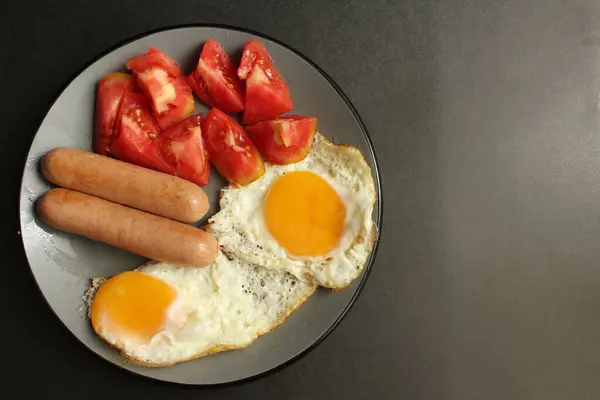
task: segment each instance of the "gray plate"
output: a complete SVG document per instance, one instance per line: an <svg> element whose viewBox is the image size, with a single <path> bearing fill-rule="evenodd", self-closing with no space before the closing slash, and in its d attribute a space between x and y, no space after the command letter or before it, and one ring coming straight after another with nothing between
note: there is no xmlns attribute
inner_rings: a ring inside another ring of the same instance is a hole
<svg viewBox="0 0 600 400"><path fill-rule="evenodd" d="M167 368L144 368L127 363L92 332L82 298L92 276L109 276L138 266L144 259L105 245L55 231L43 225L35 216L34 201L51 187L38 173L39 158L53 147L62 146L91 150L96 82L102 77L113 70L122 70L126 61L133 56L146 52L149 46L159 47L176 60L189 72L194 67L203 42L210 37L217 39L237 62L247 40L258 38L264 43L289 86L294 100L294 113L317 116L320 131L335 142L344 143L359 147L373 171L378 195L374 216L377 226L381 228L381 202L380 179L372 147L363 125L354 109L338 87L312 62L279 42L254 33L226 27L186 26L154 32L129 41L97 59L74 78L57 98L40 126L29 151L21 188L20 215L23 242L32 273L49 305L64 324L84 345L100 356L120 367L144 376L170 382L207 385L229 383L258 376L290 362L314 347L339 323L357 297L371 268L377 244L362 275L347 288L336 293L321 289L281 326L272 332L261 337L246 349L213 355ZM211 201L211 214L217 211L218 190L224 185L223 179L213 172L210 185L206 189ZM206 112L207 108L199 103L196 111Z"/></svg>

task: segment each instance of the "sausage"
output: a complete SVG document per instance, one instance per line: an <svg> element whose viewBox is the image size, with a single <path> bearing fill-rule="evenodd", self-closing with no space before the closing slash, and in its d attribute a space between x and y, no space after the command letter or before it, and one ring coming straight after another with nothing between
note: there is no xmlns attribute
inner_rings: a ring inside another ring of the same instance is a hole
<svg viewBox="0 0 600 400"><path fill-rule="evenodd" d="M55 188L45 193L36 203L36 210L40 219L53 228L105 243L154 260L179 265L202 267L211 263L216 257L218 250L218 244L215 238L205 231L186 224L128 207L92 196L63 188Z"/></svg>
<svg viewBox="0 0 600 400"><path fill-rule="evenodd" d="M195 222L205 215L209 208L209 204L206 194L202 188L193 183L178 177L141 167L101 155L85 151L68 148L56 148L45 154L41 162L42 173L46 179L55 185L78 191L169 218L184 222Z"/></svg>

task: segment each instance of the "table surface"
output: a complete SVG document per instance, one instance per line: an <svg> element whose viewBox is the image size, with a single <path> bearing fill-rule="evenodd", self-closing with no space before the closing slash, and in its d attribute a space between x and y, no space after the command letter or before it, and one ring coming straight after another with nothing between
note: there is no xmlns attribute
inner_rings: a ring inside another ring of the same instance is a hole
<svg viewBox="0 0 600 400"><path fill-rule="evenodd" d="M10 373L3 375L0 397L60 394L62 398L192 399L207 396L211 399L546 399L596 399L600 392L600 146L598 99L600 83L600 3L594 0L484 1L334 1L304 0L239 2L155 1L62 1L49 5L29 1L4 3L0 18L0 53L2 57L2 178L10 189L2 202L9 219L5 231L5 266L0 285L4 321L0 330L3 359ZM18 235L17 192L28 145L51 100L76 72L104 50L127 38L164 26L197 22L229 24L257 30L284 41L310 57L335 79L354 103L370 131L380 163L384 192L384 228L380 250L366 289L345 320L319 347L291 366L257 381L231 387L211 389L160 384L125 373L88 352L56 319L40 295L29 272Z"/></svg>

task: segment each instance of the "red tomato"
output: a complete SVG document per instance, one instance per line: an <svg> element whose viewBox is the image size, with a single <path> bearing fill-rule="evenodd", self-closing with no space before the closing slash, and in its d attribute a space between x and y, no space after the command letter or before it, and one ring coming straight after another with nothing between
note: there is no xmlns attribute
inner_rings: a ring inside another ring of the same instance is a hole
<svg viewBox="0 0 600 400"><path fill-rule="evenodd" d="M201 122L202 114L198 114L187 118L173 126L159 135L159 147L162 154L167 161L174 169L176 175L182 178L203 186L209 183L210 166L208 157L208 153L204 145L201 132Z"/></svg>
<svg viewBox="0 0 600 400"><path fill-rule="evenodd" d="M246 126L246 130L254 143L265 160L273 164L288 164L298 162L302 160L307 156L313 141L317 128L317 119L313 117L294 116L287 116L274 120L260 122L254 125Z"/></svg>
<svg viewBox="0 0 600 400"><path fill-rule="evenodd" d="M126 63L127 68L131 70L135 73L140 73L153 68L159 68L164 71L172 78L183 76L183 72L179 65L172 59L158 48L153 48L152 46L146 54L134 57Z"/></svg>
<svg viewBox="0 0 600 400"><path fill-rule="evenodd" d="M97 85L96 100L95 130L93 147L95 152L105 155L109 153L110 142L113 135L115 122L121 100L126 89L132 87L134 81L132 76L125 73L113 72L100 79Z"/></svg>
<svg viewBox="0 0 600 400"><path fill-rule="evenodd" d="M228 112L238 112L244 109L242 85L236 73L236 69L229 56L217 41L209 38L205 43L196 68L187 78L187 82L193 91L200 100L211 107L217 107L223 111Z"/></svg>
<svg viewBox="0 0 600 400"><path fill-rule="evenodd" d="M191 90L187 84L184 77L180 77L173 80L163 88L161 96L166 96L165 99L168 98L171 100L164 100L164 105L161 109L166 110L158 113L155 109L155 117L157 122L161 129L166 129L176 123L181 121L191 115L195 109L195 102Z"/></svg>
<svg viewBox="0 0 600 400"><path fill-rule="evenodd" d="M223 176L233 185L246 185L254 181L264 174L264 163L259 153L242 128L235 120L216 108L212 108L202 123L202 133L209 156L211 162L219 172Z"/></svg>
<svg viewBox="0 0 600 400"><path fill-rule="evenodd" d="M195 106L191 90L185 81L182 70L177 63L160 50L151 47L148 53L133 58L127 62L127 67L132 70L142 91L151 99L153 112L161 129L166 129L171 125L184 119L193 113Z"/></svg>
<svg viewBox="0 0 600 400"><path fill-rule="evenodd" d="M124 95L120 106L115 126L115 135L111 143L111 151L114 156L120 160L144 167L161 171L167 173L173 173L174 171L170 164L166 162L161 153L158 146L158 135L160 131L150 112L150 108L144 95L127 90Z"/></svg>
<svg viewBox="0 0 600 400"><path fill-rule="evenodd" d="M238 75L242 80L246 80L245 108L243 119L243 124L251 124L262 121L276 118L280 115L292 109L293 105L292 99L288 88L273 62L265 47L259 41L253 40L248 42L244 48L240 65L238 71Z"/></svg>
<svg viewBox="0 0 600 400"><path fill-rule="evenodd" d="M252 40L247 42L243 50L242 56L238 70L239 79L246 80L248 77L255 64L269 68L274 64L265 47L257 40Z"/></svg>

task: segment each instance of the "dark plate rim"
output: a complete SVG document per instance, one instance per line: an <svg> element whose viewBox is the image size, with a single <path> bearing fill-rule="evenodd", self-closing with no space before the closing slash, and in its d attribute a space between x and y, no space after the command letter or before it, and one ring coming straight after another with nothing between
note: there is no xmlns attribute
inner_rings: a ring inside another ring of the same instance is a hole
<svg viewBox="0 0 600 400"><path fill-rule="evenodd" d="M383 198L379 163L369 134L363 121L358 112L348 97L334 80L319 66L308 57L284 42L257 31L232 25L208 23L187 23L185 24L169 25L147 31L128 38L112 46L87 62L71 76L54 97L40 121L29 143L26 159L39 130L47 115L56 102L71 83L75 79L87 69L103 57L132 42L150 35L166 31L196 27L224 29L245 33L271 41L283 47L298 56L319 72L336 91L344 101L358 123L361 131L366 141L369 152L374 161L373 169L375 178L379 211L375 222L378 232L362 278L353 296L338 317L324 333L308 347L288 360L270 369L254 375L228 382L208 384L175 382L147 376L125 368L112 362L109 363L131 374L144 379L168 385L204 387L225 387L234 386L266 377L284 369L307 355L326 339L339 325L354 305L362 291L370 275L378 251L383 229L382 223L383 209ZM108 361L92 350L73 333L56 313L44 295L31 267L22 234L20 235L22 248L32 277L42 297L54 316L69 333L91 353L102 360ZM20 233L23 229L21 215L21 197L26 168L24 167L20 181L18 206Z"/></svg>

